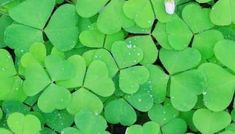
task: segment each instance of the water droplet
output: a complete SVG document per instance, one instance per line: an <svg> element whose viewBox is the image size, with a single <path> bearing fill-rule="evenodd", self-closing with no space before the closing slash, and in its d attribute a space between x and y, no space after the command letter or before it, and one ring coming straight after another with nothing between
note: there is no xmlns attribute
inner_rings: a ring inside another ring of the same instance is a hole
<svg viewBox="0 0 235 134"><path fill-rule="evenodd" d="M204 95L206 95L208 93L205 91L201 93Z"/></svg>
<svg viewBox="0 0 235 134"><path fill-rule="evenodd" d="M132 48L132 46L133 45L129 44L128 43L127 48L131 49L129 48Z"/></svg>
<svg viewBox="0 0 235 134"><path fill-rule="evenodd" d="M22 49L19 51L22 53L25 51Z"/></svg>
<svg viewBox="0 0 235 134"><path fill-rule="evenodd" d="M162 119L165 121L166 121L166 118Z"/></svg>
<svg viewBox="0 0 235 134"><path fill-rule="evenodd" d="M138 53L136 54L139 56L142 54Z"/></svg>
<svg viewBox="0 0 235 134"><path fill-rule="evenodd" d="M139 98L138 101L141 102L143 100Z"/></svg>
<svg viewBox="0 0 235 134"><path fill-rule="evenodd" d="M7 70L3 67L0 69L3 71Z"/></svg>

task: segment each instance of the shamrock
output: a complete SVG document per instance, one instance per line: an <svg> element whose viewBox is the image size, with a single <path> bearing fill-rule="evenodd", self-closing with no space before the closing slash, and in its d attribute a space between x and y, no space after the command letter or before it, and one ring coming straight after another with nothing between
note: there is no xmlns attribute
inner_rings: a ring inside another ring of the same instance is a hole
<svg viewBox="0 0 235 134"><path fill-rule="evenodd" d="M74 77L74 68L73 64L56 55L52 55L46 56L45 50L45 46L44 48L42 47L41 53L33 53L34 51L29 52L24 55L21 60L24 65L25 63L25 67L23 73L25 77L25 80L23 84L23 89L26 95L29 96L33 96L43 91L38 100L38 105L41 110L45 112L51 112L56 109L62 109L66 108L71 98L71 94L70 93L66 88L56 85L56 81L58 81L70 79ZM38 59L42 60L43 56L46 59L43 59L44 63L43 65L36 59ZM56 93L57 98L51 97L55 95ZM30 62L30 60L33 61L35 62ZM50 100L48 104L48 99ZM28 62L25 61L29 60ZM45 64L45 69L44 67Z"/></svg>
<svg viewBox="0 0 235 134"><path fill-rule="evenodd" d="M55 0L51 0L49 3L45 0L39 2L36 0L26 0L10 10L9 13L10 17L17 23L14 23L7 28L5 34L5 41L8 46L15 49L18 55L23 55L31 46L35 42L43 42L43 32L45 32L51 42L55 46L59 49L65 51L72 49L76 45L78 36L78 28L77 26L78 18L75 11L75 7L71 5L64 5L57 9L51 18L48 25L46 24L51 14L55 4ZM62 17L66 17L67 22L65 22L60 19ZM64 28L68 23L70 27ZM57 34L59 33L64 33L63 36ZM17 37L17 39L15 35L22 35ZM26 10L29 14L24 13ZM69 14L64 16L64 13ZM35 8L35 5L39 5Z"/></svg>
<svg viewBox="0 0 235 134"><path fill-rule="evenodd" d="M150 122L146 122L143 126L137 125L133 125L127 128L126 133L127 134L142 134L149 133L160 134L160 128L158 124L152 121L148 121Z"/></svg>
<svg viewBox="0 0 235 134"><path fill-rule="evenodd" d="M214 4L210 13L210 18L212 22L216 25L222 25L220 26L229 25L232 23L235 23L235 17L232 13L234 12L234 7L233 9L234 4L235 4L233 0L221 0L219 1Z"/></svg>
<svg viewBox="0 0 235 134"><path fill-rule="evenodd" d="M0 80L1 78L0 85L0 100L10 100L8 99L23 101L25 98L26 97L22 89L22 85L23 81L22 80L19 76L17 72L13 61L11 56L8 51L4 50L5 49L0 49Z"/></svg>
<svg viewBox="0 0 235 134"><path fill-rule="evenodd" d="M168 133L185 133L187 126L186 128L186 124L184 120L178 117L179 113L170 103L166 101L164 105L159 104L155 104L152 108L148 113L149 118L153 121L159 124L161 128L162 132L167 134Z"/></svg>
<svg viewBox="0 0 235 134"><path fill-rule="evenodd" d="M195 125L201 133L215 133L223 129L227 126L228 126L231 121L231 117L230 117L229 113L228 113L224 111L217 112L213 112L207 109L199 109L194 113L193 117L193 121Z"/></svg>
<svg viewBox="0 0 235 134"><path fill-rule="evenodd" d="M10 114L7 120L7 123L9 127L12 131L13 132L16 134L21 134L38 133L41 129L41 124L39 119L35 116L30 114L26 115L20 114L22 113L14 113Z"/></svg>
<svg viewBox="0 0 235 134"><path fill-rule="evenodd" d="M77 113L74 118L75 124L77 128L71 127L64 128L61 133L68 134L77 134L82 133L91 134L95 133L106 134L107 132L105 130L107 126L107 124L104 118L101 116L89 111L81 111Z"/></svg>
<svg viewBox="0 0 235 134"><path fill-rule="evenodd" d="M234 91L235 81L234 83L235 77L235 76L220 66L213 63L203 63L205 64L200 65L199 70L200 70L205 74L207 81L207 88L206 88L204 93L203 94L203 101L205 106L209 109L216 112L219 111L223 110L229 105L232 100Z"/></svg>
<svg viewBox="0 0 235 134"><path fill-rule="evenodd" d="M103 97L107 97L112 95L115 89L114 84L109 75L109 72L107 67L105 63L99 60L95 60L89 64L88 68L85 61L81 56L75 55L68 59L69 62L73 64L76 69L75 71L75 75L72 79L64 80L59 81L58 84L59 85L69 88L74 88L79 89L72 94L72 98L68 105L67 109L69 113L74 114L80 111L80 110L87 109L97 113L101 112L103 108L103 104L99 98L94 94L96 94ZM79 104L79 107L77 107L77 104ZM84 101L84 99L86 100L88 101Z"/></svg>
<svg viewBox="0 0 235 134"><path fill-rule="evenodd" d="M121 123L123 125L128 126L133 124L137 120L137 116L135 110L123 99L116 99L107 103L105 108L104 111L104 115L107 121L114 124Z"/></svg>

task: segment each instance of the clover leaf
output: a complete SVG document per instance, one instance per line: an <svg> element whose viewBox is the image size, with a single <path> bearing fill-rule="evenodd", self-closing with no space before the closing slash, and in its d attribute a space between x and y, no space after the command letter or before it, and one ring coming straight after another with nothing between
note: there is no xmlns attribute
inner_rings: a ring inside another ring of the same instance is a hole
<svg viewBox="0 0 235 134"><path fill-rule="evenodd" d="M87 110L92 111L96 113L101 113L103 109L103 104L101 100L96 95L89 91L85 89L81 88L72 94L72 98L67 108L67 111L72 114L76 114L78 112L82 110Z"/></svg>
<svg viewBox="0 0 235 134"><path fill-rule="evenodd" d="M211 22L209 16L210 9L206 8L202 8L197 4L189 4L185 6L182 12L182 17L184 20L189 26L193 32L193 33L197 33L211 28L214 26ZM194 14L194 17L190 16L193 14Z"/></svg>
<svg viewBox="0 0 235 134"><path fill-rule="evenodd" d="M54 7L55 1L51 0L48 4L48 0L44 0L40 2L36 0L25 0L23 2L11 9L10 8L9 14L12 19L21 24L14 24L14 23L6 29L5 36L5 43L12 48L16 49L18 55L22 55L25 51L27 51L34 42L43 42L43 38L42 31L45 26L47 21L49 18L52 11ZM30 14L24 14L25 11L29 13ZM35 5L39 5L36 8L35 10ZM20 36L17 35L22 35Z"/></svg>
<svg viewBox="0 0 235 134"><path fill-rule="evenodd" d="M199 109L194 113L193 117L193 121L198 130L202 133L215 133L223 129L230 124L231 120L230 114L224 111L217 112L213 112L207 109Z"/></svg>
<svg viewBox="0 0 235 134"><path fill-rule="evenodd" d="M173 106L177 109L181 111L188 111L192 109L195 105L197 102L198 98L197 96L203 93L203 92L206 88L207 85L205 76L200 72L197 70L191 70L172 76L171 79L170 92L171 102Z"/></svg>
<svg viewBox="0 0 235 134"><path fill-rule="evenodd" d="M7 129L3 128L0 128L0 133L3 134L12 134L12 132Z"/></svg>
<svg viewBox="0 0 235 134"><path fill-rule="evenodd" d="M115 89L114 84L111 78L110 77L109 72L105 63L99 60L95 60L90 63L88 67L86 67L86 65L85 61L82 57L78 56L73 56L71 60L76 68L75 75L72 79L69 79L64 81L60 81L59 80L58 85L63 86L70 88L78 88L78 90L73 93L72 96L70 103L68 105L67 109L69 113L74 114L84 109L92 111L96 113L100 113L101 112L103 108L103 104L100 99L100 98L95 95L98 95L104 97L106 97L111 96L114 92ZM79 104L79 107L76 105Z"/></svg>
<svg viewBox="0 0 235 134"><path fill-rule="evenodd" d="M201 65L200 64L199 70L200 70L205 74L207 81L207 87L203 95L203 100L204 104L208 109L216 112L219 111L223 110L229 105L232 100L233 96L235 83L234 84L235 76L220 66L213 63L205 63Z"/></svg>
<svg viewBox="0 0 235 134"><path fill-rule="evenodd" d="M17 22L28 26L33 27L37 29L42 29L45 25L54 7L55 1L53 0L49 1L49 2L46 0L39 1L35 0L27 0L23 2L9 11L9 14L11 18ZM25 14L26 11L29 14ZM34 6L37 5L39 6Z"/></svg>
<svg viewBox="0 0 235 134"><path fill-rule="evenodd" d="M233 0L221 0L219 1L214 4L210 13L210 18L213 24L214 23L215 25L219 25L223 26L226 25L230 25L231 23L235 23L235 18L234 14L232 14L234 11L233 5L235 4Z"/></svg>
<svg viewBox="0 0 235 134"><path fill-rule="evenodd" d="M30 114L26 115L21 114L16 112L17 113L14 113L10 114L7 120L7 123L10 129L16 134L21 134L38 133L41 129L41 124L39 119L35 116Z"/></svg>
<svg viewBox="0 0 235 134"><path fill-rule="evenodd" d="M148 82L146 87L145 84L141 86L137 92L133 94L125 96L125 98L129 104L133 106L133 107L139 111L144 112L145 112L149 111L152 107L154 102L152 92L151 92L152 90L150 86L148 86Z"/></svg>
<svg viewBox="0 0 235 134"><path fill-rule="evenodd" d="M148 69L150 76L148 81L151 86L152 91L151 93L153 97L155 103L163 103L161 102L165 101L167 89L167 85L168 83L169 77L163 70L163 69L158 66L152 65L149 64L149 65L144 66Z"/></svg>
<svg viewBox="0 0 235 134"><path fill-rule="evenodd" d="M200 52L203 60L209 59L213 57L214 55L214 51L213 51L215 44L219 41L224 39L224 37L222 33L217 30L207 30L209 31L201 32L201 33L194 36L194 41L193 39L192 47L198 49ZM208 45L203 45L206 44Z"/></svg>
<svg viewBox="0 0 235 134"><path fill-rule="evenodd" d="M79 0L81 1L77 1L76 5L76 9L79 15L83 17L91 17L98 13L105 5L108 1L109 0L98 0L94 2L93 0Z"/></svg>
<svg viewBox="0 0 235 134"><path fill-rule="evenodd" d="M199 51L197 49L193 48L187 48L181 51L171 50L164 49L161 49L160 52L159 56L161 61L163 65L167 70L170 74L178 73L184 71L185 71L192 68L197 66L200 63L201 59L201 55Z"/></svg>
<svg viewBox="0 0 235 134"><path fill-rule="evenodd" d="M81 43L85 46L95 48L105 48L109 50L110 50L113 43L114 42L120 40L122 40L124 37L124 35L122 31L121 31L117 33L108 35L106 34L101 33L98 29L96 24L91 24L93 25L89 26L88 30L82 31L79 37Z"/></svg>
<svg viewBox="0 0 235 134"><path fill-rule="evenodd" d="M107 121L108 122L114 124L121 123L123 125L128 126L133 124L137 120L137 116L134 109L123 99L116 99L107 103L104 110L104 115Z"/></svg>
<svg viewBox="0 0 235 134"><path fill-rule="evenodd" d="M142 49L143 53L143 58L141 62L140 60L140 64L150 64L154 63L157 59L158 55L158 50L156 46L151 37L146 35L147 36L137 36L126 39L126 43L127 41L129 45L131 44L135 45L140 48Z"/></svg>
<svg viewBox="0 0 235 134"><path fill-rule="evenodd" d="M179 118L175 118L177 119L173 119L173 120L162 127L161 128L161 129L164 134L179 133L185 133L187 129L187 127L186 123L183 119Z"/></svg>
<svg viewBox="0 0 235 134"><path fill-rule="evenodd" d="M14 23L8 27L7 28L5 32L5 37L4 37L5 42L9 47L14 48L17 55L22 56L31 46L34 42L43 42L43 36L41 31L37 29L27 26L19 24L14 24Z"/></svg>
<svg viewBox="0 0 235 134"><path fill-rule="evenodd" d="M63 131L61 130L67 127L71 126L74 120L74 117L66 111L65 110L57 111L57 110L51 113L43 113L43 117L45 118L45 124L54 130L58 132Z"/></svg>
<svg viewBox="0 0 235 134"><path fill-rule="evenodd" d="M79 19L76 13L76 11L75 6L74 6L70 4L65 4L58 8L52 16L46 28L45 27L45 32L51 42L54 46L60 50L65 51L71 50L77 43L79 32L78 25L78 21Z"/></svg>
<svg viewBox="0 0 235 134"><path fill-rule="evenodd" d="M230 69L234 72L235 70L235 65L232 61L231 57L234 57L234 53L233 51L235 47L235 42L230 40L222 40L218 42L217 42L214 48L214 52L217 59L224 65Z"/></svg>
<svg viewBox="0 0 235 134"><path fill-rule="evenodd" d="M6 100L10 99L17 100L23 100L25 99L25 95L22 91L22 79L20 78L19 77L17 72L16 71L14 63L11 56L8 51L4 50L5 49L0 49L0 80L1 78L0 85L0 100Z"/></svg>
<svg viewBox="0 0 235 134"><path fill-rule="evenodd" d="M148 133L151 134L149 133L154 134L160 134L160 126L156 123L152 121L148 121L150 122L146 122L143 126L137 125L133 125L127 128L125 133L128 134L144 134Z"/></svg>
<svg viewBox="0 0 235 134"><path fill-rule="evenodd" d="M130 1L126 1L123 6L123 10L126 16L135 21L137 25L143 28L147 28L151 27L154 21L155 16L152 8L151 1L149 0L137 0L139 1L133 0L128 0Z"/></svg>
<svg viewBox="0 0 235 134"><path fill-rule="evenodd" d="M97 26L100 31L106 34L112 34L120 31L122 27L127 27L133 25L133 22L126 17L123 12L123 5L125 1L123 0L111 0L100 13L97 20Z"/></svg>
<svg viewBox="0 0 235 134"><path fill-rule="evenodd" d="M111 52L113 54L114 58L117 63L119 68L125 68L130 66L135 65L140 62L143 58L143 52L140 48L133 44L129 44L123 41L117 41L112 45ZM125 55L126 54L128 55Z"/></svg>
<svg viewBox="0 0 235 134"><path fill-rule="evenodd" d="M166 31L168 35L168 41L172 48L176 49L177 50L181 50L188 46L190 42L193 35L192 34L192 33L188 27L185 23L181 18L177 16L178 17L174 17L174 19L173 19L167 23L166 24ZM185 33L183 34L180 33Z"/></svg>
<svg viewBox="0 0 235 134"><path fill-rule="evenodd" d="M4 42L4 32L7 27L11 24L12 24L12 20L9 16L3 15L0 17L0 32L1 30L0 35L0 48L7 46L6 45Z"/></svg>
<svg viewBox="0 0 235 134"><path fill-rule="evenodd" d="M134 67L133 67L121 70L119 78L119 83L120 89L124 92L128 94L131 94L137 92L141 84L143 84L147 81L149 77L149 73L147 69L143 66L136 66Z"/></svg>
<svg viewBox="0 0 235 134"><path fill-rule="evenodd" d="M81 133L78 129L71 127L66 127L68 128L64 128L61 132L61 133L66 134L81 134Z"/></svg>
<svg viewBox="0 0 235 134"><path fill-rule="evenodd" d="M54 84L50 84L43 92L40 96L38 100L38 106L42 111L46 112L50 112L54 110L55 109L59 109L59 110L63 109L67 107L70 101L71 97L71 96L70 92L66 89L62 87L60 87ZM56 98L54 97L52 96L56 96Z"/></svg>
<svg viewBox="0 0 235 134"><path fill-rule="evenodd" d="M179 115L179 112L168 102L167 101L164 105L160 104L156 104L151 108L152 109L148 111L148 115L151 120L156 122L160 125L162 126L166 124L175 118Z"/></svg>
<svg viewBox="0 0 235 134"><path fill-rule="evenodd" d="M104 133L105 130L107 126L106 120L101 116L88 111L82 111L78 113L75 116L75 123L79 130L83 133L89 134L100 133Z"/></svg>

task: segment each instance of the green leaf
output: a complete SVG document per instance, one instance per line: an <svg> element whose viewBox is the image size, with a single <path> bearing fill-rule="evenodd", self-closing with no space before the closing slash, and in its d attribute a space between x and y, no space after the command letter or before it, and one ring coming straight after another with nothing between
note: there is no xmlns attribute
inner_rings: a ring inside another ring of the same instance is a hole
<svg viewBox="0 0 235 134"><path fill-rule="evenodd" d="M125 97L127 101L130 104L136 109L142 112L146 112L150 110L152 108L153 104L153 97L151 93L151 90L147 88L146 90L144 87L140 88L136 93L129 95L128 95Z"/></svg>
<svg viewBox="0 0 235 134"><path fill-rule="evenodd" d="M104 62L105 64L106 62L106 65L109 71L109 76L111 77L115 76L118 71L118 69L117 65L114 60L114 59L109 51L108 51L104 49L99 49L95 51L94 55L93 60L100 60Z"/></svg>
<svg viewBox="0 0 235 134"><path fill-rule="evenodd" d="M25 25L39 29L43 29L47 21L48 20L53 9L55 4L55 0L49 0L51 1L45 0L40 0L42 1L34 0L25 0L25 1L21 3L17 6L10 10L9 13L10 17L17 22ZM38 6L35 6L36 5ZM25 14L26 13L28 14Z"/></svg>
<svg viewBox="0 0 235 134"><path fill-rule="evenodd" d="M106 119L109 123L116 124L120 123L125 126L129 126L135 123L137 119L137 116L134 109L124 100L122 99L115 99L117 100L110 101L110 102L106 104L104 111L104 115Z"/></svg>
<svg viewBox="0 0 235 134"><path fill-rule="evenodd" d="M6 45L4 41L4 33L7 27L12 24L12 19L10 17L6 15L2 15L0 18L0 48L7 46Z"/></svg>
<svg viewBox="0 0 235 134"><path fill-rule="evenodd" d="M30 114L26 115L21 114L16 112L17 113L14 113L10 114L7 120L7 123L10 129L16 134L27 134L31 133L29 134L38 133L41 129L41 124L39 119L35 116Z"/></svg>
<svg viewBox="0 0 235 134"><path fill-rule="evenodd" d="M46 49L44 44L42 43L34 43L30 48L28 53L26 53L22 56L20 61L21 65L25 68L30 64L37 63L41 63L39 64L44 65L44 61L46 56Z"/></svg>
<svg viewBox="0 0 235 134"><path fill-rule="evenodd" d="M65 60L58 56L52 55L48 56L47 56L45 60L45 65L48 72L50 76L53 81L63 80L67 80L73 78L75 76L74 72L75 68L72 63L68 62L70 61Z"/></svg>
<svg viewBox="0 0 235 134"><path fill-rule="evenodd" d="M156 18L162 23L164 23L168 22L173 19L176 15L176 14L171 15L166 12L165 7L165 0L150 0L154 10Z"/></svg>
<svg viewBox="0 0 235 134"><path fill-rule="evenodd" d="M180 118L175 118L177 119L174 119L165 125L161 128L163 134L174 134L172 133L178 134L182 134L186 133L187 129L187 125L185 121L184 120Z"/></svg>
<svg viewBox="0 0 235 134"><path fill-rule="evenodd" d="M84 86L95 93L101 96L106 97L110 96L114 93L115 89L115 88L114 84L112 80L109 76L109 72L107 67L104 62L96 60L95 59L89 66L87 70Z"/></svg>
<svg viewBox="0 0 235 134"><path fill-rule="evenodd" d="M124 93L131 94L136 93L139 89L140 85L145 83L148 79L149 77L149 73L147 69L143 66L135 66L133 67L129 67L131 68L124 69L120 71L119 80L119 84L120 88Z"/></svg>
<svg viewBox="0 0 235 134"><path fill-rule="evenodd" d="M0 133L3 134L12 134L12 132L7 129L3 128L0 128Z"/></svg>
<svg viewBox="0 0 235 134"><path fill-rule="evenodd" d="M196 104L198 99L198 95L200 95L205 90L207 85L205 76L199 71L197 70L191 70L172 76L171 79L170 92L171 102L172 104L177 110L182 111L188 111L192 109L195 105Z"/></svg>
<svg viewBox="0 0 235 134"><path fill-rule="evenodd" d="M206 3L211 1L213 0L195 0L199 3Z"/></svg>
<svg viewBox="0 0 235 134"><path fill-rule="evenodd" d="M224 38L222 33L216 30L209 30L204 32L203 32L194 36L194 41L193 39L192 47L198 49L200 52L202 56L202 59L208 59L213 57L214 56L214 52L213 49L216 43Z"/></svg>
<svg viewBox="0 0 235 134"><path fill-rule="evenodd" d="M201 133L210 134L215 133L223 129L230 124L231 120L230 114L224 111L217 112L213 112L207 109L199 109L194 113L193 117L193 121L196 127Z"/></svg>
<svg viewBox="0 0 235 134"><path fill-rule="evenodd" d="M153 98L155 103L162 103L165 99L167 90L167 86L169 78L170 77L166 74L165 73L159 66L151 65L150 64L145 66L148 70L150 74L149 81L149 83L151 86Z"/></svg>
<svg viewBox="0 0 235 134"><path fill-rule="evenodd" d="M146 122L143 126L137 125L133 125L127 128L125 133L128 134L160 134L160 126L156 123L152 121L148 121L150 122Z"/></svg>
<svg viewBox="0 0 235 134"><path fill-rule="evenodd" d="M200 53L197 49L193 48L187 48L185 49L180 51L174 50L161 49L159 54L160 60L163 65L170 74L174 74L180 72L185 71L192 68L196 67L200 62L201 61L201 57Z"/></svg>
<svg viewBox="0 0 235 134"><path fill-rule="evenodd" d="M143 58L141 62L139 63L142 64L150 64L154 63L157 59L158 55L158 50L156 46L151 37L152 36L145 35L147 36L137 36L129 38L125 41L129 44L132 44L137 46L137 47L142 49L143 53Z"/></svg>
<svg viewBox="0 0 235 134"><path fill-rule="evenodd" d="M167 49L172 49L172 48L169 42L168 41L168 35L166 31L166 23L164 23L158 22L155 27L152 33L155 38L155 40L156 38L158 42L161 47Z"/></svg>
<svg viewBox="0 0 235 134"><path fill-rule="evenodd" d="M77 13L76 15L76 11L75 6L68 4L64 4L58 8L52 16L49 22L49 23L45 29L45 32L52 44L58 49L62 51L67 51L72 49L77 43L79 35L78 22L79 19Z"/></svg>
<svg viewBox="0 0 235 134"><path fill-rule="evenodd" d="M100 32L97 28L96 24L94 24L88 27L90 28L87 30L82 31L80 35L79 34L79 39L80 41L84 46L98 48L102 48L104 44L105 38L106 35ZM78 2L79 4L79 1Z"/></svg>
<svg viewBox="0 0 235 134"><path fill-rule="evenodd" d="M231 0L221 0L219 1L218 1L214 4L210 13L210 18L213 24L214 23L216 25L224 26L225 25L230 25L231 23L235 23L235 15L232 13L235 12L235 8L233 8L235 5L235 1Z"/></svg>
<svg viewBox="0 0 235 134"><path fill-rule="evenodd" d="M123 10L125 14L128 18L133 19L136 23L136 24L142 28L150 28L152 25L154 21L155 15L154 17L154 12L152 8L151 2L148 0L128 0L130 1L126 1L123 6Z"/></svg>
<svg viewBox="0 0 235 134"><path fill-rule="evenodd" d="M193 35L189 28L188 27L185 23L181 18L177 16L178 17L176 17L167 23L166 24L166 30L168 37L168 41L171 47L177 50L181 50L187 47L189 44ZM183 33L185 34L182 34Z"/></svg>
<svg viewBox="0 0 235 134"><path fill-rule="evenodd" d="M50 84L40 96L38 100L38 106L42 112L49 113L56 109L61 110L66 108L70 102L71 98L71 96L70 92L66 89L62 87L56 86L58 85Z"/></svg>
<svg viewBox="0 0 235 134"><path fill-rule="evenodd" d="M51 81L49 78L49 77L43 68L40 64L31 64L29 65L28 65L24 72L25 80L23 84L23 89L27 96L33 96L37 94L43 90Z"/></svg>
<svg viewBox="0 0 235 134"><path fill-rule="evenodd" d="M4 39L6 44L10 47L16 50L16 52L18 55L22 55L23 54L27 51L28 51L32 44L36 42L43 42L43 36L41 31L37 29L23 25L17 24L13 24L6 28Z"/></svg>
<svg viewBox="0 0 235 134"><path fill-rule="evenodd" d="M160 104L155 104L152 108L152 109L148 111L148 116L151 120L156 122L162 126L166 124L178 116L179 112L170 104L172 103L166 102L164 105L164 106Z"/></svg>
<svg viewBox="0 0 235 134"><path fill-rule="evenodd" d="M99 30L103 33L108 34L112 34L120 31L122 27L127 27L134 24L124 15L123 9L123 5L125 1L126 0L111 0L100 13L97 20L97 25Z"/></svg>
<svg viewBox="0 0 235 134"><path fill-rule="evenodd" d="M101 100L95 95L91 92L83 88L81 88L73 93L72 95L71 102L70 100L69 104L67 108L67 111L72 114L77 114L75 113L79 112L83 110L86 110L93 111L93 112L98 114L102 112L103 108L103 104Z"/></svg>
<svg viewBox="0 0 235 134"><path fill-rule="evenodd" d="M234 72L235 72L235 63L233 62L233 58L231 58L235 56L235 42L231 40L222 40L220 41L219 41L215 44L214 51L216 58L224 65L230 69Z"/></svg>
<svg viewBox="0 0 235 134"><path fill-rule="evenodd" d="M72 125L73 123L74 117L67 112L68 111L63 110L61 111L55 111L51 113L47 113L43 114L43 118L44 117L46 121L45 122L47 126L50 126L48 127L59 132L63 130L61 129L63 129Z"/></svg>
<svg viewBox="0 0 235 134"><path fill-rule="evenodd" d="M10 77L16 75L16 73L17 73L15 68L14 63L11 56L8 51L4 50L5 49L0 49L0 78L4 78L5 76L5 78Z"/></svg>
<svg viewBox="0 0 235 134"><path fill-rule="evenodd" d="M2 108L3 112L7 117L11 114L17 112L25 114L29 112L30 110L30 108L22 103L18 101L7 100L9 101L4 101L2 104Z"/></svg>
<svg viewBox="0 0 235 134"><path fill-rule="evenodd" d="M86 63L83 57L82 57L78 55L72 55L74 56L69 57L67 61L71 63L72 63L75 68L74 69L75 76L73 78L66 80L55 82L58 84L56 85L61 85L65 87L70 88L81 87L83 85L83 81L85 76L86 70ZM68 73L70 71L66 70L65 71L64 73Z"/></svg>
<svg viewBox="0 0 235 134"><path fill-rule="evenodd" d="M86 111L82 111L78 113L75 116L75 123L76 125L82 133L86 134L103 133L107 127L107 124L105 119L101 116L91 112Z"/></svg>
<svg viewBox="0 0 235 134"><path fill-rule="evenodd" d="M114 43L111 49L112 55L113 53L114 58L117 63L119 67L120 68L124 68L135 65L141 61L142 61L143 57L143 51L135 45L133 44L129 44L123 41L118 41Z"/></svg>
<svg viewBox="0 0 235 134"><path fill-rule="evenodd" d="M71 127L66 127L68 128L64 128L61 132L61 133L66 134L81 134L81 133L78 129Z"/></svg>
<svg viewBox="0 0 235 134"><path fill-rule="evenodd" d="M193 33L197 33L211 28L214 26L211 22L209 16L210 9L206 8L201 8L200 5L196 4L189 4L185 6L182 12L182 16L185 22L186 22L193 32ZM193 13L193 18L192 16Z"/></svg>
<svg viewBox="0 0 235 134"><path fill-rule="evenodd" d="M98 13L105 5L108 1L109 0L95 0L97 1L89 0L79 0L78 2L77 0L76 7L77 13L82 17L89 18L87 17L91 17Z"/></svg>
<svg viewBox="0 0 235 134"><path fill-rule="evenodd" d="M209 109L216 112L216 111L220 111L225 109L229 105L233 98L233 96L235 85L235 76L230 73L229 72L218 65L211 63L203 63L199 68L200 71L206 75L206 77L208 85L203 95L203 97L204 105Z"/></svg>

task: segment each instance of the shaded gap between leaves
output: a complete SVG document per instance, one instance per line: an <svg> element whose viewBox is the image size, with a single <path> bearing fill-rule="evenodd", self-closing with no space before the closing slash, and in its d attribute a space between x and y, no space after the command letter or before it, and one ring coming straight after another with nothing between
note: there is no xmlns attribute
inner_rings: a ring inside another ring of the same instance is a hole
<svg viewBox="0 0 235 134"><path fill-rule="evenodd" d="M153 4L152 0L149 0L151 7L152 10L154 15L154 18L156 18L155 10Z"/></svg>

